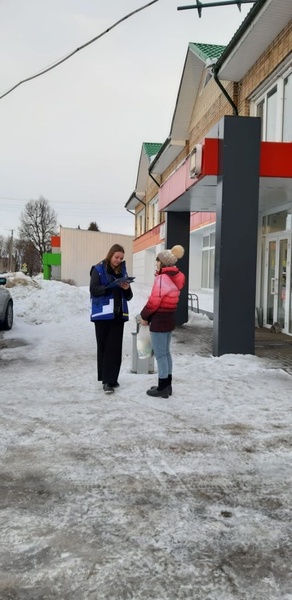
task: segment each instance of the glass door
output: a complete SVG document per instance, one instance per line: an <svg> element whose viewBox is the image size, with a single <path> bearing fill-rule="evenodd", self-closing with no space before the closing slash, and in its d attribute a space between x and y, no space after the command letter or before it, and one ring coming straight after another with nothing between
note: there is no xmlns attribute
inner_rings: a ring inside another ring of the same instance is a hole
<svg viewBox="0 0 292 600"><path fill-rule="evenodd" d="M270 326L275 322L279 323L284 333L292 333L291 308L291 236L286 233L271 237L267 235L266 242L266 248L265 252L266 256L265 265L265 295L264 318L264 325Z"/></svg>

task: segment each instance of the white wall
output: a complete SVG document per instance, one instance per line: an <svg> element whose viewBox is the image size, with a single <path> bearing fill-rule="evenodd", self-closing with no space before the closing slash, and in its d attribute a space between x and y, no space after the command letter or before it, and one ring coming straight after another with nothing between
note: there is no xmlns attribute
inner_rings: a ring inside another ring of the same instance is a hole
<svg viewBox="0 0 292 600"><path fill-rule="evenodd" d="M157 257L156 246L149 248L145 251L145 270L144 283L147 284L152 285L153 283L155 273L156 263L156 255Z"/></svg>
<svg viewBox="0 0 292 600"><path fill-rule="evenodd" d="M204 228L195 232L191 232L190 237L190 250L189 273L189 291L193 290L197 290L201 288L201 280L202 258L202 241Z"/></svg>
<svg viewBox="0 0 292 600"><path fill-rule="evenodd" d="M145 260L145 252L144 250L140 252L136 252L133 256L133 276L135 276L138 283L144 283Z"/></svg>
<svg viewBox="0 0 292 600"><path fill-rule="evenodd" d="M119 244L123 246L125 250L125 258L129 275L132 275L133 269L133 236L84 230L80 229L60 228L61 246L61 279L66 280L71 279L79 286L85 286L89 285L90 273L91 266L96 264L105 258L108 251L113 244Z"/></svg>
<svg viewBox="0 0 292 600"><path fill-rule="evenodd" d="M152 285L155 273L156 263L156 257L159 252L164 249L164 244L158 244L160 245L153 246L142 251L138 252L133 255L133 274L136 278L137 282L143 284Z"/></svg>

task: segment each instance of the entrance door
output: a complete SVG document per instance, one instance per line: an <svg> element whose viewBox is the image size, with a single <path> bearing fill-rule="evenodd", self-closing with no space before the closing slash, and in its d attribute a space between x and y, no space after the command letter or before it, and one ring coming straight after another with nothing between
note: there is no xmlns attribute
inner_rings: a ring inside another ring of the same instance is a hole
<svg viewBox="0 0 292 600"><path fill-rule="evenodd" d="M273 237L267 236L266 241L266 249L265 254L266 258L265 265L265 298L266 300L264 308L264 325L271 325L275 322L279 323L283 332L289 333L289 312L290 296L289 292L290 288L291 271L290 267L291 259L291 235L283 234L273 235Z"/></svg>

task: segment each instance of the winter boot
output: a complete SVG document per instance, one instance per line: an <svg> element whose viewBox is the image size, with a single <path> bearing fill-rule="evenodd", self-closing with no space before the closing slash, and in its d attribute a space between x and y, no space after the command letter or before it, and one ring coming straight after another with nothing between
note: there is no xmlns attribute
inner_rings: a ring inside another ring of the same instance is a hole
<svg viewBox="0 0 292 600"><path fill-rule="evenodd" d="M168 380L169 396L173 395L172 394L172 376L170 373L168 376Z"/></svg>
<svg viewBox="0 0 292 600"><path fill-rule="evenodd" d="M172 375L170 375L172 374L168 375L168 382L169 392L169 396L173 395L172 394ZM159 385L159 380L158 382L158 386L151 386L150 390L156 389Z"/></svg>
<svg viewBox="0 0 292 600"><path fill-rule="evenodd" d="M162 379L159 378L159 383L157 387L152 387L146 392L148 396L157 397L168 398L169 396L169 385L168 378Z"/></svg>
<svg viewBox="0 0 292 600"><path fill-rule="evenodd" d="M114 389L112 385L108 383L104 383L103 385L103 389L106 394L110 394L114 393Z"/></svg>

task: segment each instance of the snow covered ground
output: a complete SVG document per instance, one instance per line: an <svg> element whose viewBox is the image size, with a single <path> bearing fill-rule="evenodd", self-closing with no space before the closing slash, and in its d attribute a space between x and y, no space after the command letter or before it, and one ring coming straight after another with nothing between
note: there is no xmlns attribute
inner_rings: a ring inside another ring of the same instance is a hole
<svg viewBox="0 0 292 600"><path fill-rule="evenodd" d="M149 287L133 283L134 299L130 302L131 320L125 327L124 356L119 389L107 397L96 380L96 350L93 324L89 322L89 295L87 289L17 274L11 276L16 322L11 332L4 332L0 352L1 434L0 523L0 600L292 600L292 449L291 376L254 356L225 355L219 358L200 355L200 335L213 324L204 316L191 313L189 323L173 335L174 372L173 397L166 399L148 397L144 391L156 382L157 375L131 373L132 332L136 330L135 317L148 297Z"/></svg>

